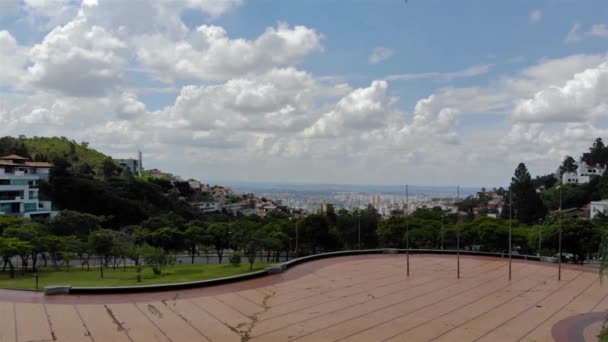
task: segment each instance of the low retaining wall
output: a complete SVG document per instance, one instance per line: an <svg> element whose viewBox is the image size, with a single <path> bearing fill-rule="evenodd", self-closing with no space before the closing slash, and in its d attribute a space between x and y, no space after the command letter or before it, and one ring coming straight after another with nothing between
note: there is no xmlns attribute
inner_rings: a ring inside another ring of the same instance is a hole
<svg viewBox="0 0 608 342"><path fill-rule="evenodd" d="M128 293L149 292L169 291L176 290L207 287L236 282L245 280L283 272L292 267L305 262L327 258L356 255L379 254L403 254L407 253L406 249L383 248L385 249L378 249L352 250L318 254L306 256L270 266L265 270L227 277L207 280L179 283L149 285L133 286L101 287L83 287L59 286L63 289L68 288L67 294L75 294L79 295ZM414 254L457 254L456 250L413 249L412 249L408 252ZM506 258L509 254L466 251L461 250L459 254L463 255L497 257ZM512 255L513 259L529 260L534 261L543 261L538 256L520 255ZM66 294L66 291L48 291L46 286L44 292L46 295L61 294Z"/></svg>

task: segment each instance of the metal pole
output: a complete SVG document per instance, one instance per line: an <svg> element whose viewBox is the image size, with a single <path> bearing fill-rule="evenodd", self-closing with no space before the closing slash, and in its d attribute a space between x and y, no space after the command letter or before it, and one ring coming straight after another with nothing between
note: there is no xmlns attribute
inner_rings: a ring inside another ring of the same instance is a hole
<svg viewBox="0 0 608 342"><path fill-rule="evenodd" d="M509 272L508 277L510 281L512 278L512 188L510 185L509 192L509 240L508 245L509 251Z"/></svg>
<svg viewBox="0 0 608 342"><path fill-rule="evenodd" d="M441 226L441 248L443 251L444 247L444 213L442 208Z"/></svg>
<svg viewBox="0 0 608 342"><path fill-rule="evenodd" d="M538 249L538 253L539 259L541 256L541 249L542 233L542 225L539 224L539 234Z"/></svg>
<svg viewBox="0 0 608 342"><path fill-rule="evenodd" d="M299 256L299 244L298 246L299 240L299 232L298 225L299 225L296 221L296 235L295 246L295 250L296 258L300 257Z"/></svg>
<svg viewBox="0 0 608 342"><path fill-rule="evenodd" d="M558 251L559 256L558 267L558 281L561 281L561 274L562 254L562 224L561 220L562 216L562 188L560 185L559 191L560 189L559 197L560 195L559 214L559 240L558 245L559 253Z"/></svg>
<svg viewBox="0 0 608 342"><path fill-rule="evenodd" d="M457 242L457 277L459 280L460 276L460 243L459 236L460 228L459 223L460 223L459 202L459 184L457 187L457 222L458 220L456 232Z"/></svg>
<svg viewBox="0 0 608 342"><path fill-rule="evenodd" d="M408 191L408 185L406 185L406 272L408 277L409 277L410 271L409 248L409 220L407 216L408 216L409 212Z"/></svg>
<svg viewBox="0 0 608 342"><path fill-rule="evenodd" d="M358 248L360 251L361 247L361 214L359 210L358 212Z"/></svg>

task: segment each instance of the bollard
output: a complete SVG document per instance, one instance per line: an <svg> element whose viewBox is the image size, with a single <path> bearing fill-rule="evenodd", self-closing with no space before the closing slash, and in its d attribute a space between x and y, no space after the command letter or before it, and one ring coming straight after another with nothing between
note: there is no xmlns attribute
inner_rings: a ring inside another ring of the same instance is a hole
<svg viewBox="0 0 608 342"><path fill-rule="evenodd" d="M36 286L35 284L35 287L37 291L39 288L39 276L38 274L34 274L33 276L32 274L32 278L35 279Z"/></svg>

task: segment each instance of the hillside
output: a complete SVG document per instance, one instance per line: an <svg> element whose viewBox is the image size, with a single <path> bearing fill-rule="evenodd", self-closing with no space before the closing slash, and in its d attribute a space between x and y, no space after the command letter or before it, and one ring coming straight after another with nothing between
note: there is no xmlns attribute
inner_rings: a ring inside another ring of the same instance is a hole
<svg viewBox="0 0 608 342"><path fill-rule="evenodd" d="M114 228L132 224L137 224L153 216L173 212L190 219L196 217L197 213L184 201L179 198L186 195L181 190L187 182L169 182L153 178L137 177L123 171L121 167L111 161L110 157L89 147L86 143L79 143L63 138L51 138L39 137L27 138L22 136L18 138L8 137L0 137L0 155L17 154L39 161L51 161L55 165L51 171L49 182L41 184L41 196L52 201L55 210L72 210L106 217L105 226Z"/></svg>
<svg viewBox="0 0 608 342"><path fill-rule="evenodd" d="M90 148L86 142L81 143L62 137L37 137L27 138L22 136L18 138L10 137L4 137L0 138L0 155L4 155L13 153L25 156L33 160L42 161L52 161L60 157L68 160L74 169L80 169L85 165L92 167L96 174L101 174L102 167L103 163L107 156L97 150Z"/></svg>

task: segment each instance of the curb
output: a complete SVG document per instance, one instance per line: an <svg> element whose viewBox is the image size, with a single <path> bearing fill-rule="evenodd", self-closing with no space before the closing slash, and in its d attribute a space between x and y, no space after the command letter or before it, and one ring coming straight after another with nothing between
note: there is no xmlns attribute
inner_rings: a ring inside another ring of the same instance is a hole
<svg viewBox="0 0 608 342"><path fill-rule="evenodd" d="M178 283L131 286L101 287L74 287L67 285L62 285L46 286L44 289L44 295L56 295L60 294L79 295L132 293L169 291L176 290L208 287L236 282L284 272L290 268L302 263L320 259L344 256L376 254L405 254L409 251L405 249L387 248L377 249L353 250L316 254L298 258L281 263L272 265L263 270L244 274L221 278L198 281ZM410 249L409 254L444 254L446 255L457 254L456 250L411 249ZM496 253L465 251L460 251L460 255L484 256L504 258L508 256L503 253ZM512 259L516 259L543 262L538 256L523 255L512 255Z"/></svg>

